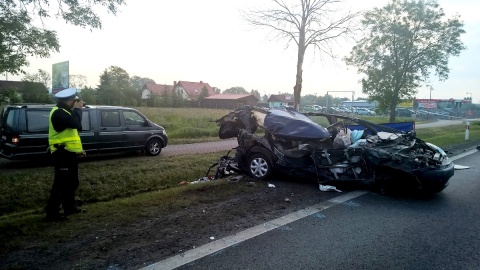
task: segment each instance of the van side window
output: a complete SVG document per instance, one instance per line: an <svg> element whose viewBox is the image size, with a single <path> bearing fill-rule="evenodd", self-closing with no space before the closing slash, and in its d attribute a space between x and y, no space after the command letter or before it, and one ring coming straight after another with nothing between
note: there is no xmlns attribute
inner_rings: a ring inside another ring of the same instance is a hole
<svg viewBox="0 0 480 270"><path fill-rule="evenodd" d="M142 126L145 121L145 120L141 115L136 112L132 111L123 111L123 114L126 126Z"/></svg>
<svg viewBox="0 0 480 270"><path fill-rule="evenodd" d="M83 131L87 131L91 130L90 119L90 115L89 117L90 112L85 110L82 110L82 129Z"/></svg>
<svg viewBox="0 0 480 270"><path fill-rule="evenodd" d="M120 120L118 111L102 111L101 114L101 118L102 126L105 127L120 127Z"/></svg>
<svg viewBox="0 0 480 270"><path fill-rule="evenodd" d="M4 114L4 116L7 115L7 118L5 120L5 127L4 125L5 130L9 131L10 133L13 129L14 123L14 118L16 111L16 110L11 109L7 109Z"/></svg>
<svg viewBox="0 0 480 270"><path fill-rule="evenodd" d="M27 132L35 133L44 132L48 132L49 124L49 117L50 111L44 110L28 110L27 109L26 114Z"/></svg>

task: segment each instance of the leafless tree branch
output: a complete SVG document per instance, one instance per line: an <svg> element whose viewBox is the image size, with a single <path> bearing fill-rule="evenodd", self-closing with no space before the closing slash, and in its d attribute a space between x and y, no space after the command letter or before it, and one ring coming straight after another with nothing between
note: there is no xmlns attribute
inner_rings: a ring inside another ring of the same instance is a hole
<svg viewBox="0 0 480 270"><path fill-rule="evenodd" d="M332 45L338 38L352 36L356 29L355 19L360 14L357 12L349 12L341 15L341 11L333 8L342 3L342 0L272 0L272 6L275 8L261 10L257 9L244 13L244 19L250 24L255 27L270 29L272 32L276 33L276 38L282 39L286 39L288 44L293 41L297 45L298 49L296 83L294 89L295 105L298 110L302 85L302 68L306 50L310 46L319 51L320 55L324 54L334 58L333 47Z"/></svg>

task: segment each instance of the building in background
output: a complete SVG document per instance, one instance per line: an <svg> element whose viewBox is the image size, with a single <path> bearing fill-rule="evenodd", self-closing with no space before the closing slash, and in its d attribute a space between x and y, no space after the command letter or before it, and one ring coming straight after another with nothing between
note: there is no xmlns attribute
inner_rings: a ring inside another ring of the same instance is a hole
<svg viewBox="0 0 480 270"><path fill-rule="evenodd" d="M216 94L215 92L209 84L202 81L198 82L180 81L174 83L174 91L177 95L181 95L184 100L194 101L205 97L211 96Z"/></svg>
<svg viewBox="0 0 480 270"><path fill-rule="evenodd" d="M376 101L356 100L358 101L343 101L342 104L343 106L348 107L358 107L362 108L373 109L377 107Z"/></svg>
<svg viewBox="0 0 480 270"><path fill-rule="evenodd" d="M456 110L469 109L470 105L472 101L468 99L455 99L452 98L448 99L414 99L413 104L413 108L414 110L421 109L435 109L452 110Z"/></svg>
<svg viewBox="0 0 480 270"><path fill-rule="evenodd" d="M268 106L271 108L277 108L283 106L294 106L294 99L293 95L288 95L282 94L284 95L271 95L269 99L268 100Z"/></svg>
<svg viewBox="0 0 480 270"><path fill-rule="evenodd" d="M171 95L174 87L174 85L159 84L151 83L146 83L143 87L141 91L141 99L144 100L149 99L155 96L160 96L165 95L165 91L167 95Z"/></svg>

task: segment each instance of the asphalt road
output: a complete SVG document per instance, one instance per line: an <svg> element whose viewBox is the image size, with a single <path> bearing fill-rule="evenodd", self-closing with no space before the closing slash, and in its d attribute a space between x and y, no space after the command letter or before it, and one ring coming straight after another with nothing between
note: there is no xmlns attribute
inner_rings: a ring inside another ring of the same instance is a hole
<svg viewBox="0 0 480 270"><path fill-rule="evenodd" d="M238 146L237 140L236 139L219 140L219 141L188 144L167 145L162 151L160 155L165 157L178 155L185 154L193 154L212 153L221 151L225 151L225 155L228 150Z"/></svg>
<svg viewBox="0 0 480 270"><path fill-rule="evenodd" d="M437 127L452 125L462 124L466 122L468 120L462 119L458 120L458 119L456 120L437 120L432 122L417 124L415 126L416 129L426 128ZM474 121L476 120L471 120Z"/></svg>
<svg viewBox="0 0 480 270"><path fill-rule="evenodd" d="M351 199L337 203L333 200L328 207L324 207L318 212L283 225L247 240L233 243L234 237L223 241L227 247L185 264L177 269L480 269L480 208L477 201L480 196L480 151L456 160L455 164L470 166L469 170L456 170L447 188L435 196L424 198L409 196L383 196L375 193L363 192ZM169 265L160 263L148 269L169 269ZM188 259L194 252L176 257L174 260ZM338 198L347 195L340 193ZM282 218L273 222L282 222ZM264 226L272 225L265 222ZM256 230L261 230L262 224Z"/></svg>

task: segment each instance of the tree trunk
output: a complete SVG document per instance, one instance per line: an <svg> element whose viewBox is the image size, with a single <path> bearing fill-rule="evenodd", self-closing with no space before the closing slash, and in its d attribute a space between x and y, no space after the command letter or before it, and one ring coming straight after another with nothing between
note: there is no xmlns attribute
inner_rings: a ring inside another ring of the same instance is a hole
<svg viewBox="0 0 480 270"><path fill-rule="evenodd" d="M389 122L391 123L395 122L396 114L396 113L395 109L398 103L398 98L399 90L395 89L392 96L392 100L390 106L390 115Z"/></svg>
<svg viewBox="0 0 480 270"><path fill-rule="evenodd" d="M304 58L305 51L306 49L304 45L300 45L304 43L300 43L298 53L297 62L296 79L296 83L294 87L294 95L295 105L294 105L296 110L299 110L301 97L302 83L303 80L302 77L303 70L302 69ZM302 40L301 37L300 40Z"/></svg>
<svg viewBox="0 0 480 270"><path fill-rule="evenodd" d="M395 109L396 107L396 103L395 105L393 101L390 105L390 113L389 122L391 123L395 122L395 117L396 113Z"/></svg>

